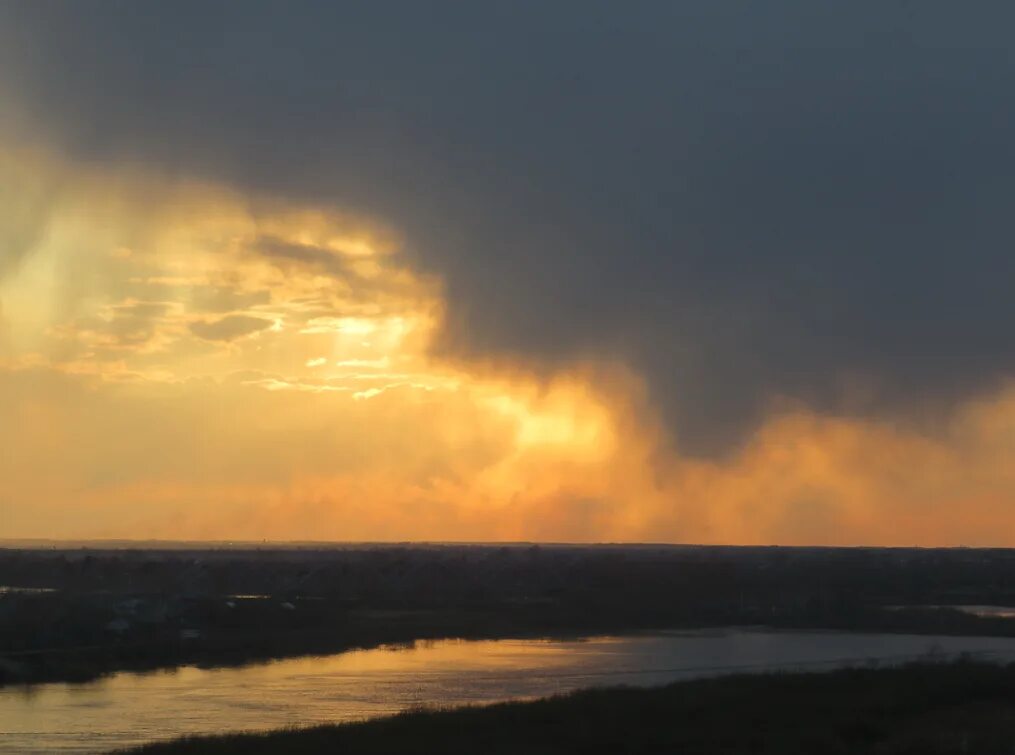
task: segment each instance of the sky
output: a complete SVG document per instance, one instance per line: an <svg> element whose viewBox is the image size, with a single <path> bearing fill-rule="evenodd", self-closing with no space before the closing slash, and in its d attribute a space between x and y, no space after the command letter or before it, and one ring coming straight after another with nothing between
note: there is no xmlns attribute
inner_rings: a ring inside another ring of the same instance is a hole
<svg viewBox="0 0 1015 755"><path fill-rule="evenodd" d="M1008 3L748 1L463 3L455 2L20 2L0 0L0 537L323 540L618 541L856 545L1015 545L1015 223L1014 9Z"/></svg>

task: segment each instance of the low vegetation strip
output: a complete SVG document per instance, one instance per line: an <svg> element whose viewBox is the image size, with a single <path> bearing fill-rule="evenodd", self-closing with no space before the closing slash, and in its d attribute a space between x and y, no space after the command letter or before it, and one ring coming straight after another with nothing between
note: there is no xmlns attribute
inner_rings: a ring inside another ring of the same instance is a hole
<svg viewBox="0 0 1015 755"><path fill-rule="evenodd" d="M926 663L886 669L851 669L822 673L789 673L742 675L691 681L650 689L617 688L588 690L544 700L445 710L414 710L392 717L357 723L270 732L190 738L148 745L130 752L154 755L257 753L457 754L526 755L654 753L708 754L743 753L815 754L854 753L877 755L976 753L986 755L1015 752L1015 667L965 661L945 664Z"/></svg>

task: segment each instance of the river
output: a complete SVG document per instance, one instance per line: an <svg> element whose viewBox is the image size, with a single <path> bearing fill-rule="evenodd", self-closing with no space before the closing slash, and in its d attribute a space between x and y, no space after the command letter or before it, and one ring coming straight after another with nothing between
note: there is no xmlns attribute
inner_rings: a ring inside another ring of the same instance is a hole
<svg viewBox="0 0 1015 755"><path fill-rule="evenodd" d="M152 740L189 734L272 728L375 717L420 705L458 705L537 697L589 686L616 685L656 685L675 680L732 672L783 669L819 670L848 665L897 663L927 654L945 657L965 652L995 660L1015 660L1015 638L949 637L730 629L699 632L672 632L570 641L544 640L444 641L420 643L410 648L379 648L319 657L304 657L228 668L202 669L191 667L148 673L119 673L87 684L48 684L0 689L0 753L102 752Z"/></svg>

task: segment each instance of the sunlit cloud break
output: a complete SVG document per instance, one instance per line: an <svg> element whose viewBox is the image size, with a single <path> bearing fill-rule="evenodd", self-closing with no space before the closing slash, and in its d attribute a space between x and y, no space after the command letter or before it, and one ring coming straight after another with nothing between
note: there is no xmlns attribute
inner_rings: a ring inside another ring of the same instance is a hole
<svg viewBox="0 0 1015 755"><path fill-rule="evenodd" d="M376 220L239 192L228 187L83 167L42 154L5 153L2 181L30 175L49 200L29 219L22 206L0 208L0 227L35 229L0 278L0 431L0 499L6 536L340 539L345 540L650 540L752 543L876 543L903 544L1012 544L998 525L1015 499L1015 388L1008 386L961 405L933 431L824 413L796 404L773 409L741 449L719 460L684 455L670 429L659 422L639 374L620 361L592 358L547 368L532 362L448 360L434 352L448 305L440 279L417 272L401 257L399 235Z"/></svg>

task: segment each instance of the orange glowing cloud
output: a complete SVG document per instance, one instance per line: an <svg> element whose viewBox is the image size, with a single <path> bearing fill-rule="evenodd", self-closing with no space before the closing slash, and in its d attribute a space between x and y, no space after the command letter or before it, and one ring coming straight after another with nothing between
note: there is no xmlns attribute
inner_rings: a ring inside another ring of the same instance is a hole
<svg viewBox="0 0 1015 755"><path fill-rule="evenodd" d="M0 233L20 239L22 252L0 271L0 447L0 535L8 537L156 537L234 539L665 541L746 543L1015 544L1008 526L1015 494L1015 386L958 409L949 425L929 432L867 420L822 416L800 409L775 412L739 453L718 462L682 457L655 419L639 378L624 365L600 358L547 375L526 365L439 360L432 351L448 305L439 279L416 272L399 257L399 236L376 221L322 208L294 207L278 199L242 196L225 188L124 173L93 172L36 155L2 155L0 182L31 180L40 202L0 207Z"/></svg>

